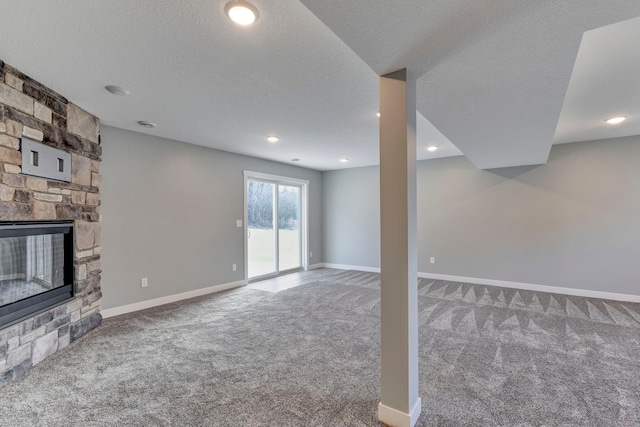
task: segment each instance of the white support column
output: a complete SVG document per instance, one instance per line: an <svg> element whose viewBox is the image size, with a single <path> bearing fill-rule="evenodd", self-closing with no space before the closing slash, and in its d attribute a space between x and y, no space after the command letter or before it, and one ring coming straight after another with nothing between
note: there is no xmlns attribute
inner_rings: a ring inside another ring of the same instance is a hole
<svg viewBox="0 0 640 427"><path fill-rule="evenodd" d="M380 190L381 252L381 397L378 416L381 421L394 427L413 427L422 411L418 388L418 329L417 306L417 246L416 242L417 222L416 183L416 88L415 79L404 69L380 77Z"/></svg>

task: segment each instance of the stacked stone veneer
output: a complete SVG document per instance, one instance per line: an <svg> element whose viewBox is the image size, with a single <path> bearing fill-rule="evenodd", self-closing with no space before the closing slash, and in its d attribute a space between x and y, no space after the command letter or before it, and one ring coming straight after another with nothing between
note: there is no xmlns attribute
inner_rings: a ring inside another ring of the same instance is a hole
<svg viewBox="0 0 640 427"><path fill-rule="evenodd" d="M101 321L100 304L102 294L100 288L100 171L101 151L98 119L70 102L62 96L0 61L0 220L75 220L75 248L74 283L75 299L16 324L0 330L0 388L22 373L99 325ZM70 153L72 158L72 178L70 183L54 181L21 175L20 139L23 135Z"/></svg>

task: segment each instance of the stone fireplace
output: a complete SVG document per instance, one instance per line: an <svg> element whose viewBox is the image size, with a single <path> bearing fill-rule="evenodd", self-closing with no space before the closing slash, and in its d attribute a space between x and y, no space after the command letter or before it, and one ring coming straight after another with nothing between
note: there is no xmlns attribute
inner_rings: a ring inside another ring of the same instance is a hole
<svg viewBox="0 0 640 427"><path fill-rule="evenodd" d="M102 319L100 313L101 292L100 287L100 165L102 150L100 143L98 118L69 102L62 96L0 60L0 252L5 250L6 259L0 261L0 283L5 285L5 292L0 297L0 387L99 325ZM62 150L71 155L71 180L66 182L29 175L23 169L21 148L22 138L38 141L47 146ZM53 295L49 302L42 303L43 298L36 295ZM65 247L68 255L60 255L60 249ZM13 309L17 314L1 317ZM35 256L39 253L42 259L37 262ZM29 297L36 306L30 308Z"/></svg>

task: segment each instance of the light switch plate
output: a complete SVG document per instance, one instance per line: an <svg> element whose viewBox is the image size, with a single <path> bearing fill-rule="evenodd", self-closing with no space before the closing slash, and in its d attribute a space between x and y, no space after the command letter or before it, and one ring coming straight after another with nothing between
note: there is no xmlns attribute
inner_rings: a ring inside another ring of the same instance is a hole
<svg viewBox="0 0 640 427"><path fill-rule="evenodd" d="M236 227L241 228L243 225L243 221L241 220L236 220Z"/></svg>
<svg viewBox="0 0 640 427"><path fill-rule="evenodd" d="M48 146L32 139L23 136L21 140L22 164L22 174L67 182L71 182L71 155L65 151Z"/></svg>

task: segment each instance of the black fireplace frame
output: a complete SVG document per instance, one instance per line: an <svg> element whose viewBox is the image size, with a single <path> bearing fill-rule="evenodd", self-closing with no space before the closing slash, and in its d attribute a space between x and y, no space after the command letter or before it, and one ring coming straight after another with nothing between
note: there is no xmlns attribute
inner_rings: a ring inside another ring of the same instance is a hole
<svg viewBox="0 0 640 427"><path fill-rule="evenodd" d="M33 235L64 234L64 285L39 294L10 303L0 307L0 330L62 304L74 298L74 221L0 221L0 238L9 237L17 237Z"/></svg>

